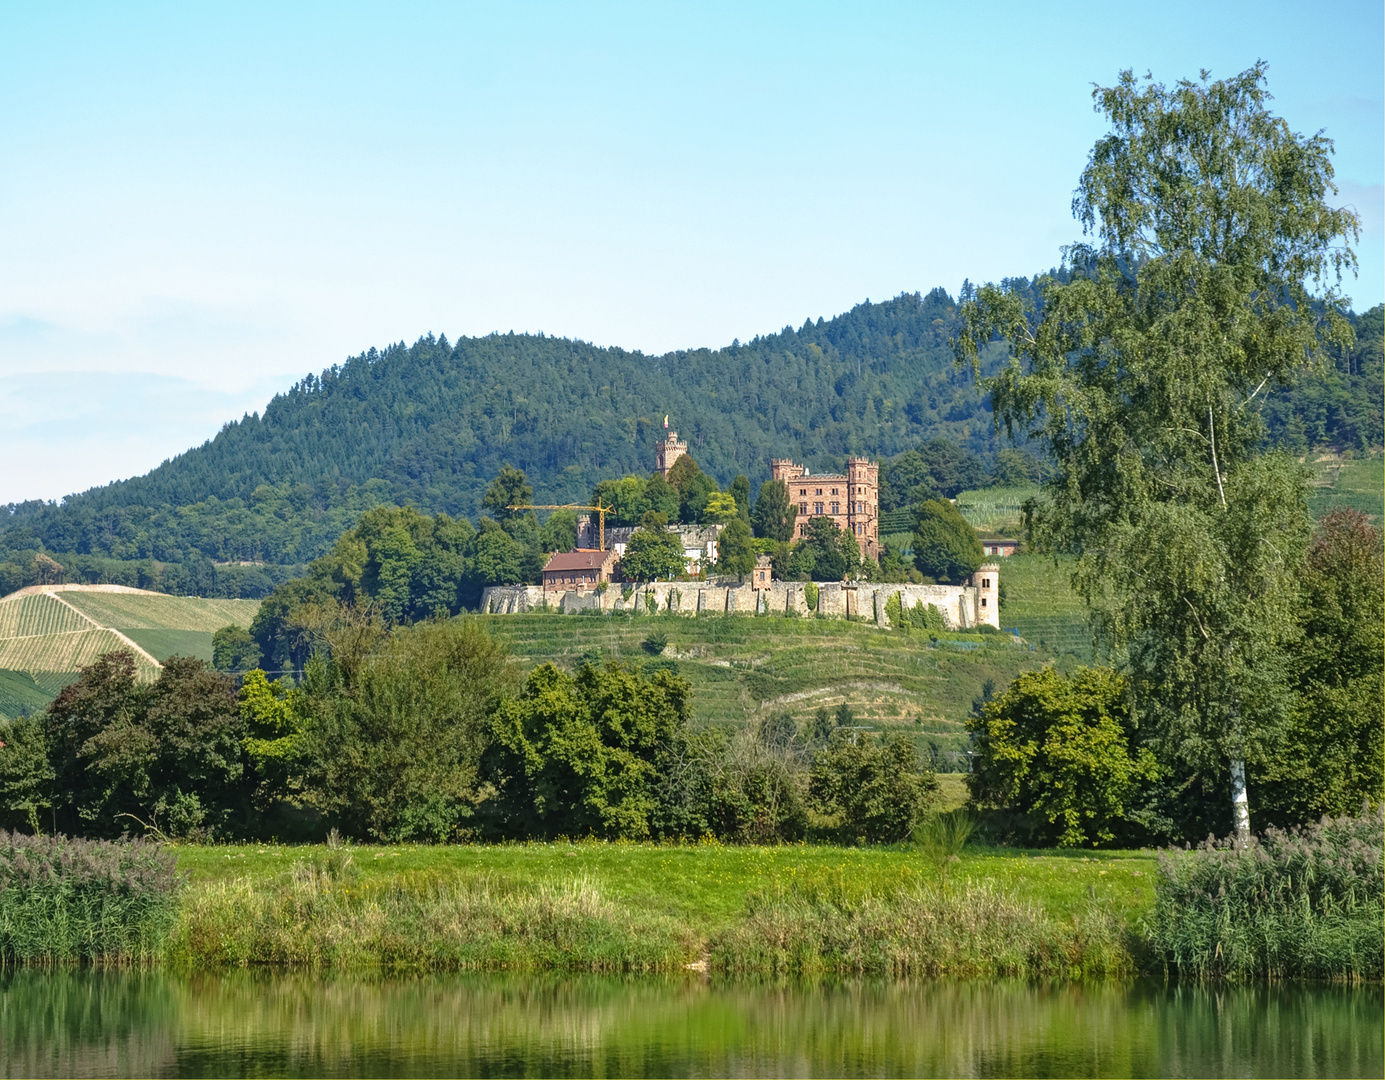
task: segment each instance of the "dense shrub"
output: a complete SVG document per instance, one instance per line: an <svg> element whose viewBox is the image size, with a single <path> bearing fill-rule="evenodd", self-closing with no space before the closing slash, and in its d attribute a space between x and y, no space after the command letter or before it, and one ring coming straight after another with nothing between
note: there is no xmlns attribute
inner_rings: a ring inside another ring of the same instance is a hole
<svg viewBox="0 0 1385 1080"><path fill-rule="evenodd" d="M142 840L94 841L0 832L0 961L47 964L80 961L119 963L148 960L158 954L176 915L176 857L160 845Z"/></svg>
<svg viewBox="0 0 1385 1080"><path fill-rule="evenodd" d="M839 728L831 734L828 744L814 758L808 791L814 808L824 817L824 831L845 843L890 843L906 839L933 802L939 786L930 766L920 762L913 741L903 736L871 737Z"/></svg>
<svg viewBox="0 0 1385 1080"><path fill-rule="evenodd" d="M1286 831L1272 828L1244 849L1227 840L1207 842L1194 850L1161 854L1150 940L1168 965L1194 977L1304 977L1348 980L1380 979L1385 951L1385 908L1383 901L1382 856L1385 834L1379 809Z"/></svg>

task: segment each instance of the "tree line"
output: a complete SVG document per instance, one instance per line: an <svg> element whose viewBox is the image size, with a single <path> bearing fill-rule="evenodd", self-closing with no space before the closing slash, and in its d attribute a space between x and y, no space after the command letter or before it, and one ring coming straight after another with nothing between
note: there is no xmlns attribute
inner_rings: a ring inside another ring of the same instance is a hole
<svg viewBox="0 0 1385 1080"><path fill-rule="evenodd" d="M90 666L45 711L0 726L0 827L102 838L131 833L200 840L267 837L318 839L330 828L375 842L493 840L591 836L611 839L714 838L729 842L772 843L814 838L844 842L890 842L905 839L934 801L937 780L910 740L857 732L848 711L801 731L782 715L737 734L689 723L691 687L666 658L631 664L584 659L571 672L543 664L525 675L478 621L467 618L391 626L376 613L343 605L312 628L315 646L300 679L273 680L256 668L237 681L190 658L171 659L153 683L140 683L128 652L109 653Z"/></svg>

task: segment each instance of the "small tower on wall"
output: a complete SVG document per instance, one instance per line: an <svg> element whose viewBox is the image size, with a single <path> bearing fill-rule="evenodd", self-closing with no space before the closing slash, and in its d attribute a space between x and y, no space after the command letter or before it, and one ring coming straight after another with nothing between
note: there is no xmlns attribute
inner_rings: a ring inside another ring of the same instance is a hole
<svg viewBox="0 0 1385 1080"><path fill-rule="evenodd" d="M666 480L669 471L678 458L687 453L688 446L686 441L678 441L677 431L668 431L664 440L656 445L656 468Z"/></svg>
<svg viewBox="0 0 1385 1080"><path fill-rule="evenodd" d="M983 563L973 576L972 583L977 591L977 604L976 617L978 623L986 623L999 629L999 566L995 563Z"/></svg>

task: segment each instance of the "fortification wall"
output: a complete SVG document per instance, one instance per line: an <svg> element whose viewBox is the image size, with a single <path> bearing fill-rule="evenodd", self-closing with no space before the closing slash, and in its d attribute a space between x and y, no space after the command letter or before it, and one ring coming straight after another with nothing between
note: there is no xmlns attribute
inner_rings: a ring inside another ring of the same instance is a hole
<svg viewBox="0 0 1385 1080"><path fill-rule="evenodd" d="M658 582L631 588L613 584L603 592L580 590L546 594L539 586L493 586L483 592L480 610L498 615L542 610L569 613L593 610L608 613L703 615L738 614L810 614L805 583L776 581L767 589L756 589L748 582ZM818 613L824 617L868 619L883 627L891 625L886 609L891 598L898 595L903 610L910 610L920 603L938 607L948 630L965 630L984 622L999 628L998 607L993 603L981 607L979 589L973 585L964 586L826 582L818 584Z"/></svg>

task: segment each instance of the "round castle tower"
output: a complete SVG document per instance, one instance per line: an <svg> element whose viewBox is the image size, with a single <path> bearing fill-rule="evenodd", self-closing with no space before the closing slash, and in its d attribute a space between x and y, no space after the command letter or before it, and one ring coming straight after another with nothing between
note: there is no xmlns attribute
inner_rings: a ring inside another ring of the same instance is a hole
<svg viewBox="0 0 1385 1080"><path fill-rule="evenodd" d="M999 565L995 563L983 563L972 577L972 585L977 589L977 600L976 617L978 623L986 623L999 629Z"/></svg>

